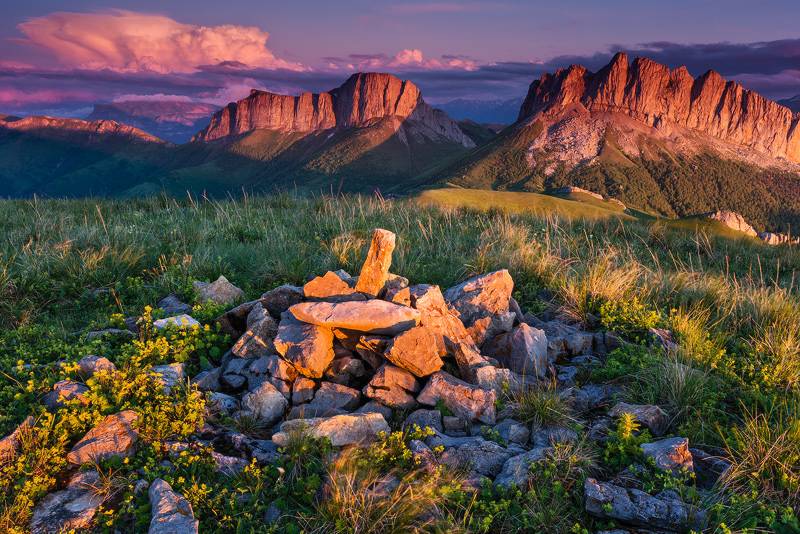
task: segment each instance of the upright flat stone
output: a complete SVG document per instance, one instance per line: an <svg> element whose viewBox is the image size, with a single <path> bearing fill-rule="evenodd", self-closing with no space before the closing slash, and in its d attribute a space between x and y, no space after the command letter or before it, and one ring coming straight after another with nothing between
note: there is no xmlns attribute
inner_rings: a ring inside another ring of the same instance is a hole
<svg viewBox="0 0 800 534"><path fill-rule="evenodd" d="M495 403L496 395L494 391L486 391L477 386L471 385L439 370L431 378L416 400L420 403L434 407L441 398L445 406L457 416L473 421L478 421L488 425L494 425L496 413Z"/></svg>
<svg viewBox="0 0 800 534"><path fill-rule="evenodd" d="M257 358L273 354L275 350L274 340L278 332L278 327L274 320L264 307L260 303L256 303L252 308L247 317L247 329L237 341L231 349L234 355L243 358Z"/></svg>
<svg viewBox="0 0 800 534"><path fill-rule="evenodd" d="M334 336L331 328L297 320L289 311L282 314L277 336L274 341L275 348L282 356L292 363L299 373L309 378L322 378L324 371L334 358L333 342Z"/></svg>
<svg viewBox="0 0 800 534"><path fill-rule="evenodd" d="M460 313L461 319L465 327L470 328L477 320L489 318L489 323L483 328L504 331L509 330L516 316L514 312L510 310L510 301L513 289L513 280L506 269L475 277L444 292L444 298Z"/></svg>
<svg viewBox="0 0 800 534"><path fill-rule="evenodd" d="M353 414L341 415L308 419L297 419L284 422L281 426L280 432L274 434L272 439L276 445L282 447L288 444L289 434L303 428L313 436L317 438L329 438L333 447L339 447L377 441L379 433L383 432L387 434L391 431L386 421L381 414L373 413L355 413Z"/></svg>
<svg viewBox="0 0 800 534"><path fill-rule="evenodd" d="M0 466L10 463L16 456L19 448L22 433L31 431L35 425L35 420L32 416L28 416L11 434L0 440Z"/></svg>
<svg viewBox="0 0 800 534"><path fill-rule="evenodd" d="M81 465L85 463L95 463L114 457L127 458L133 451L133 447L138 439L138 431L133 426L138 420L138 416L134 411L126 410L109 416L101 423L87 433L73 448L66 458L70 463Z"/></svg>
<svg viewBox="0 0 800 534"><path fill-rule="evenodd" d="M408 307L380 300L375 299L364 302L348 302L334 303L322 302L297 304L291 307L289 311L299 321L320 326L353 330L365 333L394 336L418 325L420 320L420 312Z"/></svg>
<svg viewBox="0 0 800 534"><path fill-rule="evenodd" d="M514 331L500 335L492 340L485 348L485 354L496 359L502 364L518 374L525 376L536 376L540 379L544 379L548 364L547 340L544 332L522 323Z"/></svg>
<svg viewBox="0 0 800 534"><path fill-rule="evenodd" d="M82 532L84 528L89 526L103 502L103 496L98 494L95 488L101 487L101 482L96 470L79 471L73 475L67 487L63 490L48 494L35 505L29 526L31 534L58 534L71 531Z"/></svg>
<svg viewBox="0 0 800 534"><path fill-rule="evenodd" d="M152 517L148 533L153 534L198 534L199 521L195 519L191 505L184 496L176 493L168 483L161 479L156 479L149 488L148 494L152 511Z"/></svg>
<svg viewBox="0 0 800 534"><path fill-rule="evenodd" d="M396 409L410 409L415 407L417 403L413 395L420 391L421 386L414 376L407 371L392 365L384 364L364 389L364 395L378 401L384 405Z"/></svg>
<svg viewBox="0 0 800 534"><path fill-rule="evenodd" d="M314 278L303 287L303 291L306 298L310 301L340 302L345 301L362 301L366 300L363 294L357 291L333 272L328 271L324 276Z"/></svg>
<svg viewBox="0 0 800 534"><path fill-rule="evenodd" d="M373 234L371 244L367 256L360 273L355 289L358 291L377 297L379 292L383 289L388 277L388 273L391 263L391 258L396 242L396 235L388 230L376 229Z"/></svg>
<svg viewBox="0 0 800 534"><path fill-rule="evenodd" d="M439 370L444 364L442 359L447 353L443 336L439 331L421 326L412 328L396 336L389 344L384 354L387 359L397 366L419 377L425 377Z"/></svg>
<svg viewBox="0 0 800 534"><path fill-rule="evenodd" d="M243 291L232 284L224 276L220 276L217 280L211 283L206 283L198 281L193 281L193 288L200 293L200 302L211 302L228 305L234 304L237 301L245 300L245 295Z"/></svg>

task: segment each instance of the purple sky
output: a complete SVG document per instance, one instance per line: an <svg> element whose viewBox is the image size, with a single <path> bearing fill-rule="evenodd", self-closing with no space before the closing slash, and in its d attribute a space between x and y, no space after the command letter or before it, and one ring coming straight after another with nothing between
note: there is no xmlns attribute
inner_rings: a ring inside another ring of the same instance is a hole
<svg viewBox="0 0 800 534"><path fill-rule="evenodd" d="M461 98L486 99L523 97L531 80L575 62L596 71L618 50L647 57L673 68L685 64L694 77L712 69L774 100L800 94L800 3L795 0L674 0L670 2L615 0L589 0L478 2L370 2L350 0L281 2L259 1L139 0L132 9L127 2L76 0L40 0L36 2L7 2L0 18L0 112L22 115L86 116L95 102L144 99L204 100L222 105L247 95L251 87L292 94L336 88L354 71L383 71L412 80L431 104Z"/></svg>

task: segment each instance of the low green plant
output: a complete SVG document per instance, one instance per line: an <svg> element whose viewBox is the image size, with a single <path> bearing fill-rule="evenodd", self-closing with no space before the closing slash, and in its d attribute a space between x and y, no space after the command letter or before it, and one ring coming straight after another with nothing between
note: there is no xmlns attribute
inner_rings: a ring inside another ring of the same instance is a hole
<svg viewBox="0 0 800 534"><path fill-rule="evenodd" d="M510 390L510 397L517 416L520 420L536 429L543 426L556 426L567 427L576 423L575 415L569 399L562 391L558 390L554 383L547 383L546 385L536 386L525 386L516 390Z"/></svg>
<svg viewBox="0 0 800 534"><path fill-rule="evenodd" d="M604 444L603 456L604 464L614 471L630 466L632 463L642 461L643 455L641 444L650 442L652 438L647 429L639 433L640 425L631 413L623 413L617 420L615 430L609 433L609 440Z"/></svg>

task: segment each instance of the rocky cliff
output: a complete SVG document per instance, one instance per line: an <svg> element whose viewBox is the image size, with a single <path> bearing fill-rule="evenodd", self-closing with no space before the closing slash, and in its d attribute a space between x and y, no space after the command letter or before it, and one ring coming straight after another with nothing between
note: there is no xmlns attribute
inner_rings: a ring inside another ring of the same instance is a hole
<svg viewBox="0 0 800 534"><path fill-rule="evenodd" d="M107 120L87 121L83 120L56 118L44 116L31 116L15 120L0 120L0 129L5 129L38 134L48 133L58 135L67 135L71 132L78 132L86 134L126 137L131 140L164 143L164 141L139 129Z"/></svg>
<svg viewBox="0 0 800 534"><path fill-rule="evenodd" d="M414 125L413 131L429 137L434 134L467 147L475 145L444 112L432 109L422 98L419 89L408 80L403 81L391 75L374 73L358 73L353 75L340 87L320 94L304 93L299 96L280 95L262 91L253 90L247 98L228 105L214 115L209 126L194 137L192 141L212 141L244 134L259 129L302 133L330 129L342 129L368 126L384 118L394 117Z"/></svg>
<svg viewBox="0 0 800 534"><path fill-rule="evenodd" d="M667 67L638 56L630 65L625 53L618 53L607 66L595 74L576 64L553 74L546 74L532 83L519 115L520 120L543 114L555 114L578 105L593 113L611 112L624 114L637 121L660 130L668 131L674 126L686 128L706 134L725 142L749 148L770 157L783 158L792 162L800 162L800 113L796 113L743 88L735 82L725 80L716 72L710 71L694 80L683 66L671 72Z"/></svg>
<svg viewBox="0 0 800 534"><path fill-rule="evenodd" d="M109 120L137 128L163 139L179 143L186 142L199 130L208 126L214 113L219 110L221 106L200 102L160 101L126 101L101 104L95 104L93 112L85 119L89 121Z"/></svg>

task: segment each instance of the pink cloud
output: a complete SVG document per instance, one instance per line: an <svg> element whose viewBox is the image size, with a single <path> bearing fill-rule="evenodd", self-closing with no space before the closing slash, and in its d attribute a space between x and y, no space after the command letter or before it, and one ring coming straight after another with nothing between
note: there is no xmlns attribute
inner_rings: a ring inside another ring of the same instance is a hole
<svg viewBox="0 0 800 534"><path fill-rule="evenodd" d="M352 67L348 64L348 68L354 68L360 70L376 70L388 68L412 69L425 70L476 70L478 67L473 60L455 58L439 60L433 59L424 59L421 51L417 49L404 49L392 57L381 55L366 58Z"/></svg>
<svg viewBox="0 0 800 534"><path fill-rule="evenodd" d="M19 109L34 104L47 104L60 103L66 101L88 101L96 98L96 95L88 91L67 91L51 89L29 90L24 91L6 87L0 87L0 109Z"/></svg>
<svg viewBox="0 0 800 534"><path fill-rule="evenodd" d="M119 94L112 99L112 102L145 101L149 101L160 102L164 101L179 102L193 102L190 96L158 93L156 94Z"/></svg>
<svg viewBox="0 0 800 534"><path fill-rule="evenodd" d="M307 70L303 65L278 59L265 46L270 34L255 27L224 25L209 27L183 24L165 16L120 10L98 13L71 13L57 12L22 23L17 27L28 37L18 41L44 48L56 56L59 61L67 67L94 70L108 69L119 72L194 73L202 65L214 65L226 62L256 68L282 68L294 70Z"/></svg>
<svg viewBox="0 0 800 534"><path fill-rule="evenodd" d="M398 4L388 7L387 10L393 13L417 15L418 14L441 13L476 12L477 11L491 10L506 6L502 4L494 4L486 2L484 3L439 3L417 4Z"/></svg>

